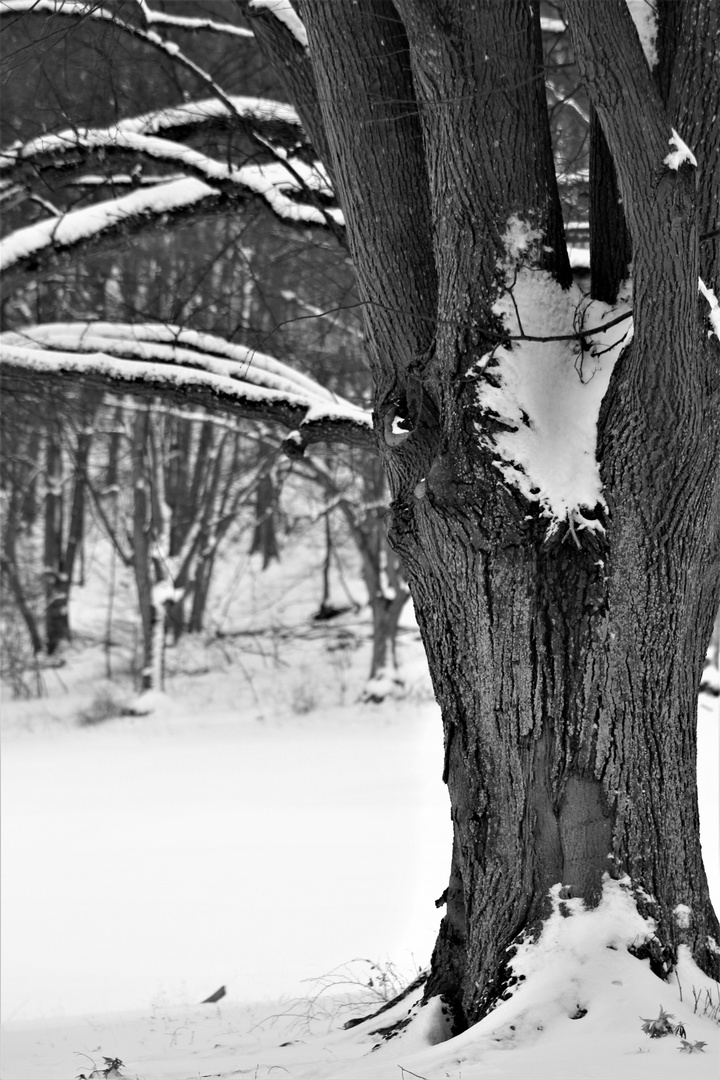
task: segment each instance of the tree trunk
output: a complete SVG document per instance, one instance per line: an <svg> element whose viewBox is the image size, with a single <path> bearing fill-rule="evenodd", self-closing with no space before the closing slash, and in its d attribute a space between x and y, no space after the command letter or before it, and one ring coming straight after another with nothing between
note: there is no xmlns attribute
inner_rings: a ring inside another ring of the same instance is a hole
<svg viewBox="0 0 720 1080"><path fill-rule="evenodd" d="M133 567L137 590L142 632L142 665L140 681L140 690L163 689L153 684L153 677L156 667L155 647L156 643L156 613L153 601L153 592L151 542L151 510L149 469L146 453L150 422L150 413L146 408L137 412L133 421L132 451L133 513Z"/></svg>
<svg viewBox="0 0 720 1080"><path fill-rule="evenodd" d="M256 491L255 516L255 523L250 550L250 554L262 554L263 570L267 569L272 560L280 560L280 552L276 532L276 519L278 495L271 472L266 472L259 478Z"/></svg>
<svg viewBox="0 0 720 1080"><path fill-rule="evenodd" d="M203 630L206 606L214 567L216 548L213 548L209 553L201 555L196 565L195 578L192 593L192 602L190 614L188 621L188 631L198 633Z"/></svg>
<svg viewBox="0 0 720 1080"><path fill-rule="evenodd" d="M704 405L720 392L706 329L699 321L693 168L668 166L670 130L625 4L567 0L575 49L608 145L632 242L635 286L634 339L618 359L598 420L597 450L605 501L581 508L584 531L577 533L572 512L550 533L532 488L526 497L492 448L514 422L481 406L477 387L503 388L502 341L508 358L516 348L496 305L509 294L524 333L513 289L520 274L549 272L563 287L569 282L538 58L539 7L513 0L465 5L449 0L320 5L300 0L359 286L368 311L368 344L376 385L376 426L393 494L390 536L409 581L445 730L445 768L455 833L446 908L426 993L445 997L458 1030L484 1016L507 990L512 949L520 935L538 932L554 885L592 905L600 898L604 875L628 876L639 910L655 918L657 934L637 947L660 975L668 973L682 943L709 975L720 975L717 920L712 910L700 851L696 783L696 698L704 651L718 602L718 412ZM541 238L510 261L512 230L523 221ZM625 254L620 252L603 287L614 291ZM707 206L708 188L700 185L700 207ZM588 342L577 338L577 355L582 359Z"/></svg>
<svg viewBox="0 0 720 1080"><path fill-rule="evenodd" d="M708 941L719 936L709 900L699 843L695 772L696 691L702 648L712 623L713 597L699 604L692 574L679 569L677 552L651 566L647 543L624 555L613 550L611 577L606 577L607 550L542 541L542 526L525 523L518 514L496 530L489 528L485 508L452 506L447 491L436 490L402 523L396 511L393 538L407 566L445 729L445 775L450 791L455 839L446 915L435 952L428 996L440 992L453 1006L458 1029L482 1017L506 988L508 947L547 913L547 890L556 883L591 903L598 898L604 873L630 875L640 906L658 923L657 940L644 944L657 974L667 974L680 943L687 943L706 971L716 971L717 959ZM693 923L685 930L672 914L680 903L692 909ZM702 624L686 631L688 608L702 615Z"/></svg>
<svg viewBox="0 0 720 1080"><path fill-rule="evenodd" d="M46 489L45 496L44 547L45 603L45 636L47 653L51 656L55 654L63 641L69 640L68 598L69 584L63 557L63 536L64 514L62 452L58 434L51 421L47 431L45 470Z"/></svg>
<svg viewBox="0 0 720 1080"><path fill-rule="evenodd" d="M399 672L397 653L397 637L400 617L411 594L405 589L398 589L392 597L382 593L376 593L371 600L371 607L373 619L373 631L370 676L362 695L362 700L377 703L383 701L392 687L401 688L404 684Z"/></svg>

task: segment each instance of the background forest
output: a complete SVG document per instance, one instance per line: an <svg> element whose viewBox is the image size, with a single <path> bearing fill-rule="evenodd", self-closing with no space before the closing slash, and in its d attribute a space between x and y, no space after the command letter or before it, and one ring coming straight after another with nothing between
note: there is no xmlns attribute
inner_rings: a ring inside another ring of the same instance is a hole
<svg viewBox="0 0 720 1080"><path fill-rule="evenodd" d="M391 643L408 593L383 535L384 480L370 454L318 447L300 463L282 454L280 437L269 425L229 422L194 406L124 398L96 389L49 386L37 379L22 393L14 385L3 428L2 483L5 498L1 563L5 596L1 668L17 694L35 692L39 658L56 657L72 634L70 592L83 578L83 553L88 528L100 529L136 580L139 629L133 675L146 689L153 682L152 646L158 600L167 635L214 630L206 607L218 550L239 528L250 529L245 542L268 563L291 545L295 510L281 510L282 489L314 491L314 513L326 514L327 566L332 560L333 534L353 539L375 620L370 694L381 692L378 676L393 668ZM213 334L254 353L267 354L312 377L330 393L367 408L370 389L362 354L362 321L348 255L329 230L277 218L264 202L228 198L205 208L129 214L119 227L28 258L10 256L3 273L2 332L23 332L32 324L54 324L58 341L67 323L104 322L156 324ZM247 124L228 116L221 96L282 101L283 93L250 37L241 36L247 21L239 6L199 3L190 28L172 21L159 27L170 48L161 50L99 18L77 18L66 4L64 17L50 18L41 5L6 4L3 33L5 76L1 144L17 149L3 160L3 226L5 235L48 219L157 187L177 173L177 161L159 162L116 144L91 149L62 142L37 154L17 151L47 132L99 130L154 110L148 131L171 125L170 137L210 158L248 164L262 159ZM543 40L554 66L548 90L569 240L579 275L588 264L587 181L589 117L564 28L548 3ZM193 114L167 119L168 109L207 95L216 87L222 114L200 124ZM147 16L142 5L127 3L106 8L140 29ZM330 616L338 600L327 594L327 571L318 583L318 618ZM113 599L107 596L107 648L113 640ZM186 15L186 5L159 4L157 11ZM272 135L280 144L289 136L277 122ZM157 655L155 681L162 684L162 656Z"/></svg>

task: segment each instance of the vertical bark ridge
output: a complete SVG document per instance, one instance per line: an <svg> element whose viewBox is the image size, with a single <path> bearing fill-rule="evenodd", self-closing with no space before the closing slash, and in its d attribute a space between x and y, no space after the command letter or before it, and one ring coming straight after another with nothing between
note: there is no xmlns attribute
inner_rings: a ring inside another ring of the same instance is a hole
<svg viewBox="0 0 720 1080"><path fill-rule="evenodd" d="M464 4L456 0L437 0L421 5L402 0L397 4L408 30L413 76L422 118L431 200L434 249L439 278L437 360L438 379L447 386L448 379L465 372L489 346L483 329L499 330L492 308L504 283L500 264L505 258L505 230L512 214L536 230L541 239L531 261L555 273L562 283L570 280L567 252L562 237L562 218L549 145L550 139L535 7L521 2ZM522 152L533 165L518 170L513 163Z"/></svg>
<svg viewBox="0 0 720 1080"><path fill-rule="evenodd" d="M667 91L667 110L672 124L692 150L697 150L699 179L697 198L697 217L699 233L705 237L700 249L700 274L717 288L720 265L720 65L720 5L706 0L686 0L681 6L682 22L674 41L672 72ZM674 5L660 4L660 9Z"/></svg>

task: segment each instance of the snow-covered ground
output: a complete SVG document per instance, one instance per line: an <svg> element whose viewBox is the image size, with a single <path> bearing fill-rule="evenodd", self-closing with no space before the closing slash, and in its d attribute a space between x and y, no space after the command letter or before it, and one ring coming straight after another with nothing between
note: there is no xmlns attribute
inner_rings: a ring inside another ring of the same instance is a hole
<svg viewBox="0 0 720 1080"><path fill-rule="evenodd" d="M261 576L254 560L238 556L220 584L216 609L226 628L244 631L202 650L190 641L171 651L168 691L152 715L78 726L77 717L104 688L119 700L129 695L128 682L102 683L104 659L98 646L76 647L64 668L44 675L49 696L29 703L4 700L2 778L3 1080L67 1080L122 1060L114 1074L142 1080L188 1080L200 1077L446 1078L676 1078L717 1076L720 1028L708 1015L720 1004L719 990L685 959L675 982L663 984L622 946L643 930L621 886L611 886L599 912L552 921L517 993L470 1033L440 1044L443 1020L432 1002L399 1037L379 1045L378 1028L408 1014L410 998L379 1019L344 1032L348 993L366 1015L427 963L440 918L434 902L446 885L450 845L448 802L443 783L440 721L411 617L400 650L410 689L407 698L377 706L356 703L369 663L368 622L349 612L334 629L307 621L319 601L316 568L322 552L309 546L302 562L284 563ZM716 904L720 904L718 853L718 721L716 699L706 698L699 711L702 816L707 863ZM75 597L74 622L87 638L97 637L106 612L90 586ZM678 1036L649 1040L638 1017L656 1018L660 1005L685 1026L687 1048ZM228 992L217 1004L198 1004L223 984ZM349 569L350 589L362 595Z"/></svg>

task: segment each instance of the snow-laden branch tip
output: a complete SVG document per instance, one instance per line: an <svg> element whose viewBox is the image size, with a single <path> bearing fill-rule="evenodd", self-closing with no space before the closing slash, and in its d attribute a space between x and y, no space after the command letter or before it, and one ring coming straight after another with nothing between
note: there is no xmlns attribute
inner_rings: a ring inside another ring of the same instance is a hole
<svg viewBox="0 0 720 1080"><path fill-rule="evenodd" d="M207 408L275 422L296 433L301 446L317 441L344 441L372 446L372 415L323 387L320 383L272 357L203 332L155 323L130 324L93 322L43 324L0 334L0 361L8 386L13 377L31 381L54 375L95 378L108 387L128 393L145 390Z"/></svg>
<svg viewBox="0 0 720 1080"><path fill-rule="evenodd" d="M675 129L672 129L672 134L668 144L675 148L663 159L663 163L673 170L678 170L680 166L687 163L693 166L697 167L697 161L693 153L680 137Z"/></svg>
<svg viewBox="0 0 720 1080"><path fill-rule="evenodd" d="M262 9L267 11L284 24L296 40L306 49L308 48L308 38L304 24L293 8L289 0L250 0L250 8L257 10Z"/></svg>
<svg viewBox="0 0 720 1080"><path fill-rule="evenodd" d="M162 25L192 31L208 31L222 33L233 36L248 38L254 37L252 31L226 23L221 23L209 18L172 15L152 10L146 0L135 0L142 12L148 25Z"/></svg>
<svg viewBox="0 0 720 1080"><path fill-rule="evenodd" d="M714 291L706 285L702 278L699 278L699 290L708 302L710 309L708 316L712 328L709 333L714 333L716 337L720 340L720 305Z"/></svg>

